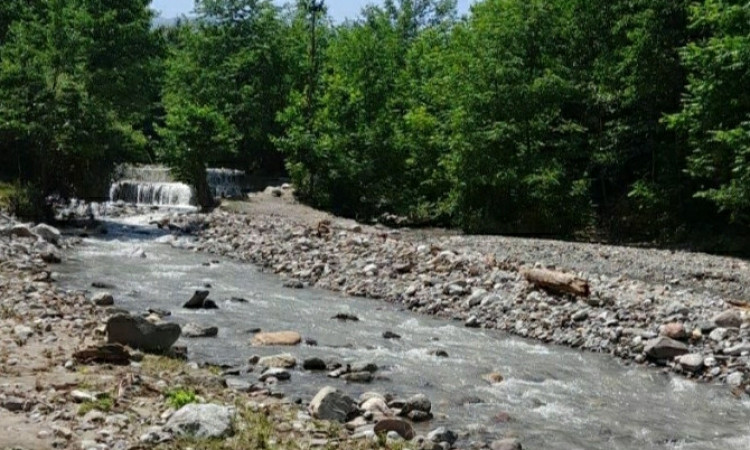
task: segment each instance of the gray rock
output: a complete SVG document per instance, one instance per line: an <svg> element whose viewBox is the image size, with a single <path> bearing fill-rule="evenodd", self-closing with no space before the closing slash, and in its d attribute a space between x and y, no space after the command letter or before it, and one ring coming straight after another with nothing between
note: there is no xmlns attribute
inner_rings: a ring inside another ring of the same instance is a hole
<svg viewBox="0 0 750 450"><path fill-rule="evenodd" d="M446 442L452 445L455 443L458 438L457 434L450 430L444 427L441 427L434 430L427 435L427 439L433 442L439 443L440 442Z"/></svg>
<svg viewBox="0 0 750 450"><path fill-rule="evenodd" d="M520 442L516 439L505 439L494 441L490 446L490 450L522 450L522 446Z"/></svg>
<svg viewBox="0 0 750 450"><path fill-rule="evenodd" d="M31 229L32 232L51 244L58 245L61 238L61 234L59 230L47 224L42 223L37 225Z"/></svg>
<svg viewBox="0 0 750 450"><path fill-rule="evenodd" d="M464 325L469 328L476 328L480 327L481 323L477 316L470 316L466 321Z"/></svg>
<svg viewBox="0 0 750 450"><path fill-rule="evenodd" d="M179 338L181 334L181 329L179 325L173 323L153 324L141 317L136 317L128 315L116 315L109 318L107 322L106 328L108 343L117 343L125 345L148 352L154 352L161 353L167 351Z"/></svg>
<svg viewBox="0 0 750 450"><path fill-rule="evenodd" d="M702 354L687 354L681 356L677 358L677 362L681 365L684 370L692 372L696 372L702 369L704 365L703 358Z"/></svg>
<svg viewBox="0 0 750 450"><path fill-rule="evenodd" d="M325 387L318 392L311 402L309 408L310 414L315 418L321 420L329 420L344 423L354 416L358 410L356 402L351 398L332 387Z"/></svg>
<svg viewBox="0 0 750 450"><path fill-rule="evenodd" d="M155 445L167 442L173 439L170 433L166 432L160 427L151 427L146 430L146 432L140 436L140 442L147 444Z"/></svg>
<svg viewBox="0 0 750 450"><path fill-rule="evenodd" d="M95 305L100 306L110 306L114 305L114 298L112 294L108 292L103 292L95 294L92 298L92 301Z"/></svg>
<svg viewBox="0 0 750 450"><path fill-rule="evenodd" d="M664 311L667 316L680 315L685 315L689 314L690 310L686 305L680 302L672 302Z"/></svg>
<svg viewBox="0 0 750 450"><path fill-rule="evenodd" d="M413 411L419 411L427 413L430 413L431 409L431 403L429 399L423 394L418 394L413 396L406 400L401 410L400 415L404 416L408 414Z"/></svg>
<svg viewBox="0 0 750 450"><path fill-rule="evenodd" d="M294 356L288 353L284 353L270 356L262 357L258 360L257 365L264 367L273 368L281 368L288 369L296 367L296 360Z"/></svg>
<svg viewBox="0 0 750 450"><path fill-rule="evenodd" d="M351 365L350 370L352 372L367 372L374 373L378 370L378 366L372 362L363 361L361 362L356 362Z"/></svg>
<svg viewBox="0 0 750 450"><path fill-rule="evenodd" d="M189 323L182 328L182 335L187 338L192 338L215 337L218 335L218 328L214 326L205 327L194 323Z"/></svg>
<svg viewBox="0 0 750 450"><path fill-rule="evenodd" d="M414 439L415 433L412 427L409 423L402 420L394 419L383 419L376 424L373 430L376 434L387 433L385 434L396 433L401 438L408 440Z"/></svg>
<svg viewBox="0 0 750 450"><path fill-rule="evenodd" d="M710 332L709 336L709 340L710 339L716 342L719 342L725 339L729 331L725 328L719 327Z"/></svg>
<svg viewBox="0 0 750 450"><path fill-rule="evenodd" d="M723 349L723 353L727 355L734 356L738 356L745 352L750 352L750 343L741 343L736 345Z"/></svg>
<svg viewBox="0 0 750 450"><path fill-rule="evenodd" d="M25 399L18 397L10 396L0 400L0 407L1 407L11 412L17 412L26 411L30 409L31 403Z"/></svg>
<svg viewBox="0 0 750 450"><path fill-rule="evenodd" d="M739 372L732 372L727 376L726 380L727 384L734 387L742 385L743 381L744 381L744 377L743 373Z"/></svg>
<svg viewBox="0 0 750 450"><path fill-rule="evenodd" d="M571 316L571 319L576 322L580 322L586 320L589 316L589 312L586 310L579 310Z"/></svg>
<svg viewBox="0 0 750 450"><path fill-rule="evenodd" d="M689 352L688 346L678 341L662 336L661 336L647 342L644 349L646 356L654 360L671 359L677 356L683 355Z"/></svg>
<svg viewBox="0 0 750 450"><path fill-rule="evenodd" d="M32 335L33 337L34 331L30 327L23 325L16 325L13 330L14 334L16 338L20 343L25 344Z"/></svg>
<svg viewBox="0 0 750 450"><path fill-rule="evenodd" d="M740 313L736 310L727 310L714 316L712 320L717 326L727 328L739 328L742 324L742 319Z"/></svg>
<svg viewBox="0 0 750 450"><path fill-rule="evenodd" d="M277 380L281 381L285 381L291 379L291 374L286 370L282 368L269 368L262 373L259 379L262 382L264 382L271 378L275 378Z"/></svg>
<svg viewBox="0 0 750 450"><path fill-rule="evenodd" d="M370 383L373 379L373 374L368 371L363 371L359 372L351 372L343 375L341 378L349 382L356 383Z"/></svg>
<svg viewBox="0 0 750 450"><path fill-rule="evenodd" d="M173 434L178 437L187 437L203 439L220 439L233 435L233 424L234 410L231 408L214 404L189 404L172 414L163 430Z"/></svg>

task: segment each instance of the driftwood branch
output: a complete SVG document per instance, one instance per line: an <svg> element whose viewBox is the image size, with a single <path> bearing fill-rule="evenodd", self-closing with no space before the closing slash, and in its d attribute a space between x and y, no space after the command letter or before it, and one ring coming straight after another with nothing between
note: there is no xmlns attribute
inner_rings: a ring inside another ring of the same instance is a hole
<svg viewBox="0 0 750 450"><path fill-rule="evenodd" d="M555 271L539 269L530 269L528 270L523 270L522 273L528 282L540 288L556 294L567 294L582 297L588 297L590 294L590 288L588 282L571 274Z"/></svg>

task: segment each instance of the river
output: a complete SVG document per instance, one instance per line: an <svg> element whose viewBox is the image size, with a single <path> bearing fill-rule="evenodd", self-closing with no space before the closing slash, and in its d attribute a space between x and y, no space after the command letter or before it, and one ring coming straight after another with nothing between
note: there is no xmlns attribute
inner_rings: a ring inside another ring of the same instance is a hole
<svg viewBox="0 0 750 450"><path fill-rule="evenodd" d="M750 449L750 402L734 398L726 387L702 385L652 369L625 365L611 357L540 344L493 331L464 328L463 322L450 322L404 312L384 302L342 296L315 289L293 290L282 287L282 279L251 266L163 244L160 231L141 225L145 218L109 223L109 233L101 238L86 238L58 269L60 284L67 289L88 289L95 280L113 284L116 305L139 313L154 307L171 311L170 321L218 326L220 331L217 338L182 339L193 361L242 366L250 356L290 352L299 360L314 356L346 362L371 361L379 365L381 378L368 385L351 384L316 373L294 370L291 381L276 387L291 397L308 401L321 386L333 385L355 397L366 391L389 392L401 397L423 392L432 400L435 419L416 428L424 432L441 425L466 433L460 442L485 441L511 434L518 436L528 449ZM249 330L257 328L267 331L294 330L319 344L280 349L251 347ZM207 285L220 310L194 311L180 308L194 291ZM491 371L501 372L506 381L491 386L480 377ZM360 322L341 322L330 317L342 312L359 316ZM403 338L387 341L381 334L389 329ZM430 351L445 350L449 358L434 357ZM508 413L509 422L495 420L498 413ZM233 296L246 299L245 304L230 300Z"/></svg>

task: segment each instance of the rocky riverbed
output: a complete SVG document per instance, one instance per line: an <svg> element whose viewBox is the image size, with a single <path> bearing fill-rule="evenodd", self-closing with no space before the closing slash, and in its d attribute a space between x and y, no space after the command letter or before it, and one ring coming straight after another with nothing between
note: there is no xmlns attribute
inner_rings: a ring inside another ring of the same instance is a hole
<svg viewBox="0 0 750 450"><path fill-rule="evenodd" d="M397 400L371 391L357 400L325 385L309 404L298 406L269 388L284 379L289 360L285 355L253 361L242 370L259 371L261 383L253 386L230 382L235 371L202 366L176 358L146 353L120 344L123 339L148 351L164 350L154 342L175 337L157 333L160 326L174 328L174 324L164 324L157 316L145 319L118 308L113 296L103 291L107 283L95 283L96 293L58 289L54 267L79 240L65 238L54 228L44 225L32 227L3 218L0 230L0 421L5 429L0 434L0 449L69 449L298 448L451 448L458 435L443 427L418 436L404 418L430 417L430 400L422 395ZM518 449L521 444L512 438L486 444L493 449ZM134 332L145 341L131 341ZM369 373L370 366L357 373Z"/></svg>
<svg viewBox="0 0 750 450"><path fill-rule="evenodd" d="M207 215L173 215L167 223L181 230L194 233L199 242L190 248L257 264L288 279L288 287L315 286L351 295L386 300L417 312L463 321L467 327L493 328L549 343L609 354L622 359L675 372L696 380L727 383L738 397L750 392L750 304L744 298L744 280L750 279L750 271L743 260L701 254L521 239L459 236L438 232L416 232L367 226L325 215L296 205L289 192L269 192L252 197L249 203L231 205ZM588 281L592 294L585 298L557 295L533 287L522 275L522 269L540 267L571 272Z"/></svg>

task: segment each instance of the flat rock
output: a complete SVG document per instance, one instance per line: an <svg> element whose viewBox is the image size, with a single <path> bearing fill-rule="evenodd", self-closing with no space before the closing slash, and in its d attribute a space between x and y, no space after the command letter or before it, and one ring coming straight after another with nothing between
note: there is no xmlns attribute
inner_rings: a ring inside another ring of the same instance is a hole
<svg viewBox="0 0 750 450"><path fill-rule="evenodd" d="M257 346L272 346L276 345L283 346L292 346L300 344L302 339L299 333L292 331L282 331L278 332L262 332L258 333L252 338L251 343Z"/></svg>
<svg viewBox="0 0 750 450"><path fill-rule="evenodd" d="M162 353L170 349L174 343L178 340L181 334L181 329L179 325L172 323L153 324L141 317L136 317L128 315L116 315L109 318L107 322L106 328L108 343L117 343L148 352L153 352Z"/></svg>
<svg viewBox="0 0 750 450"><path fill-rule="evenodd" d="M495 441L491 443L490 448L492 450L523 450L521 443L516 439L504 439Z"/></svg>
<svg viewBox="0 0 750 450"><path fill-rule="evenodd" d="M174 413L169 419L164 429L178 437L186 437L202 439L221 439L233 435L233 424L234 410L228 407L214 404L189 404Z"/></svg>
<svg viewBox="0 0 750 450"><path fill-rule="evenodd" d="M315 418L321 420L329 420L344 423L351 419L356 413L358 409L355 401L351 398L332 387L323 387L316 395L311 402L309 408L310 414Z"/></svg>
<svg viewBox="0 0 750 450"><path fill-rule="evenodd" d="M688 354L677 357L677 362L681 365L684 370L692 372L696 372L702 369L704 365L704 357L700 354Z"/></svg>
<svg viewBox="0 0 750 450"><path fill-rule="evenodd" d="M210 326L206 327L193 323L189 323L182 327L182 335L187 338L192 338L215 337L218 335L218 328L214 326Z"/></svg>
<svg viewBox="0 0 750 450"><path fill-rule="evenodd" d="M257 365L270 368L280 368L287 369L294 368L297 364L296 360L294 356L288 353L284 353L275 355L262 357L258 360Z"/></svg>
<svg viewBox="0 0 750 450"><path fill-rule="evenodd" d="M644 349L646 356L654 360L671 359L688 353L689 351L688 347L684 344L668 337L661 336L647 342Z"/></svg>
<svg viewBox="0 0 750 450"><path fill-rule="evenodd" d="M353 372L347 373L341 376L341 378L349 382L356 383L370 383L373 379L373 374L368 371L362 371L360 372Z"/></svg>

